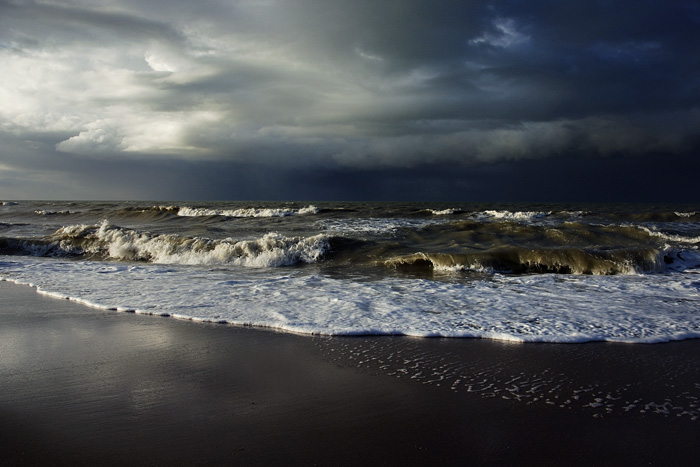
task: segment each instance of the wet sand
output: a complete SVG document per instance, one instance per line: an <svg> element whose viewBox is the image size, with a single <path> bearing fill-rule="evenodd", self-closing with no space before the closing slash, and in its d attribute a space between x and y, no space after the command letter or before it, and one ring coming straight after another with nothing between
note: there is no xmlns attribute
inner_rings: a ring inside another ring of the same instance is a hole
<svg viewBox="0 0 700 467"><path fill-rule="evenodd" d="M700 401L700 340L654 345L585 344L581 345L513 344L474 340L387 338L323 338L98 310L40 295L32 289L0 281L0 460L3 465L326 465L422 465L438 463L480 465L663 465L698 462L697 443L700 438Z"/></svg>

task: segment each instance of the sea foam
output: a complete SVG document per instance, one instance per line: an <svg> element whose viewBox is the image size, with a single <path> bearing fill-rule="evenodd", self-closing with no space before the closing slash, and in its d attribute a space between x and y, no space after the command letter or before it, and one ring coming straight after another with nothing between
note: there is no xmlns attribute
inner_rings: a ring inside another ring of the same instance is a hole
<svg viewBox="0 0 700 467"><path fill-rule="evenodd" d="M315 214L319 212L318 208L312 205L299 209L283 208L250 208L230 210L222 210L206 208L201 208L181 207L178 211L178 216L189 217L196 217L219 216L242 218L273 217L283 217L297 215Z"/></svg>
<svg viewBox="0 0 700 467"><path fill-rule="evenodd" d="M678 274L623 276L566 276L551 274L524 276L495 275L489 280L462 281L458 282L393 278L370 281L362 281L311 274L302 269L263 269L252 275L243 270L148 264L119 265L98 261L73 261L26 257L0 257L4 278L17 283L34 284L42 290L105 309L122 310L201 321L268 327L297 333L335 335L405 335L425 337L472 337L524 342L548 342L571 343L598 341L649 343L700 337L700 284L696 275ZM138 293L134 293L134 284L138 284Z"/></svg>
<svg viewBox="0 0 700 467"><path fill-rule="evenodd" d="M288 266L300 263L313 263L319 260L329 248L328 237L323 235L307 237L288 237L272 232L253 240L241 240L227 239L217 240L198 237L186 237L170 234L155 234L126 229L111 225L105 220L100 226L76 225L60 228L53 236L54 242L37 247L36 256L59 256L92 255L97 257L128 261L142 261L165 264L188 264L192 265L213 264L223 264L254 267L273 267Z"/></svg>
<svg viewBox="0 0 700 467"><path fill-rule="evenodd" d="M507 211L487 210L482 213L485 217L497 219L516 220L527 220L543 218L548 216L552 214L551 212L531 211L517 211L515 212Z"/></svg>
<svg viewBox="0 0 700 467"><path fill-rule="evenodd" d="M526 342L583 342L594 340L649 343L700 336L700 229L694 205L641 209L619 206L538 205L484 206L454 206L455 212L435 215L422 204L366 203L324 203L321 208L287 203L202 203L192 217L178 215L184 206L114 202L38 203L22 201L21 208L0 207L0 275L14 282L35 284L41 291L109 310L131 311L195 320L270 327L291 332L334 335L379 334L484 338ZM42 214L67 210L71 212L60 216Z"/></svg>

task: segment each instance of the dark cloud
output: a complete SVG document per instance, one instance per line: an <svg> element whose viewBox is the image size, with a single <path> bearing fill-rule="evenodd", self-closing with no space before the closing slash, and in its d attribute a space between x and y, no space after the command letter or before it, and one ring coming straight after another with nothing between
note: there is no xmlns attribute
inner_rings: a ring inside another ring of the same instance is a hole
<svg viewBox="0 0 700 467"><path fill-rule="evenodd" d="M0 1L0 101L0 196L30 197L269 198L481 198L511 196L519 199L571 197L566 184L551 182L552 193L518 181L516 175L549 169L563 180L570 169L596 180L608 180L625 165L641 180L651 180L665 160L692 165L700 146L700 64L696 58L699 45L700 7L691 1L569 2L544 1L468 2L309 0L167 2L126 0L105 2L66 1ZM612 198L629 196L621 182L598 191ZM679 199L693 195L676 186L672 191ZM597 191L582 191L593 198Z"/></svg>

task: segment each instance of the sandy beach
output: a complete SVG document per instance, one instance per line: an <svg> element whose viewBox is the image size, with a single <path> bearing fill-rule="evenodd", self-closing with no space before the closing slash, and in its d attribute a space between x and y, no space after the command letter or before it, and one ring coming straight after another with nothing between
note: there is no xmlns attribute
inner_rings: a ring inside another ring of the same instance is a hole
<svg viewBox="0 0 700 467"><path fill-rule="evenodd" d="M696 462L700 425L700 340L650 345L575 344L510 344L481 340L418 339L383 337L330 338L292 335L271 331L98 310L37 294L33 288L0 282L0 455L3 465L420 465L439 463L481 465L665 465Z"/></svg>

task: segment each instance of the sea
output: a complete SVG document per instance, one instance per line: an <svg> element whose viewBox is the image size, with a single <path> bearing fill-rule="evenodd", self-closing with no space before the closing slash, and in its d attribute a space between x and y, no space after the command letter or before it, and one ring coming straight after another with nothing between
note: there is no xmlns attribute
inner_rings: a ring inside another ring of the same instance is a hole
<svg viewBox="0 0 700 467"><path fill-rule="evenodd" d="M582 343L592 341L656 343L700 337L700 205L536 204L305 202L0 201L0 279L35 287L40 293L75 301L110 312L129 312L232 325L272 328L279 331L315 335L399 335L420 337L476 338L518 342Z"/></svg>

